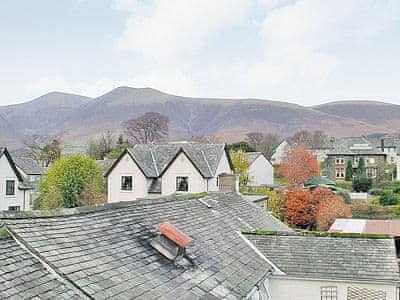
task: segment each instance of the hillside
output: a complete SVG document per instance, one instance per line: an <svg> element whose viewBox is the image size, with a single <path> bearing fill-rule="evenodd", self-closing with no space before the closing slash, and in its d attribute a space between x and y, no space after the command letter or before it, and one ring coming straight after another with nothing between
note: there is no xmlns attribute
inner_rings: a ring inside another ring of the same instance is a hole
<svg viewBox="0 0 400 300"><path fill-rule="evenodd" d="M20 143L24 136L35 133L46 134L63 132L64 139L72 141L78 139L83 140L108 129L119 130L123 121L149 111L155 111L170 117L170 132L172 138L184 138L204 134L215 134L227 141L237 140L250 131L272 132L284 136L302 129L316 130L321 129L330 134L341 136L357 135L393 131L393 127L386 123L378 122L376 117L370 112L367 117L360 111L369 112L371 105L376 105L373 111L392 116L394 110L400 112L400 106L388 104L377 105L364 102L342 102L323 105L311 108L283 102L254 99L227 99L193 98L171 95L149 88L141 88L119 87L97 98L92 99L84 96L53 92L22 104L0 107L0 144L8 146ZM348 111L357 111L353 115ZM345 109L339 105L346 105ZM392 118L397 118L395 113Z"/></svg>

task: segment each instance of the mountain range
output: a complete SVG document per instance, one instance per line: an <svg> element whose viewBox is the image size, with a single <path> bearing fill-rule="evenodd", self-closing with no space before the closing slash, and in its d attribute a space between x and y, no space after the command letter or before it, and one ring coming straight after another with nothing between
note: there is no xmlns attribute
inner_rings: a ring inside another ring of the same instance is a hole
<svg viewBox="0 0 400 300"><path fill-rule="evenodd" d="M191 98L167 94L151 88L119 87L101 96L94 98L58 92L51 92L28 102L0 107L0 145L12 148L20 146L25 137L34 134L62 134L65 141L84 140L109 129L121 132L122 122L149 111L158 112L170 118L170 138L175 139L183 139L200 135L214 135L225 141L240 140L247 132L254 131L269 132L287 136L301 129L314 130L323 130L327 133L338 137L374 134L379 133L394 133L400 125L400 105L371 101L340 101L309 107L284 102L256 99L233 99Z"/></svg>

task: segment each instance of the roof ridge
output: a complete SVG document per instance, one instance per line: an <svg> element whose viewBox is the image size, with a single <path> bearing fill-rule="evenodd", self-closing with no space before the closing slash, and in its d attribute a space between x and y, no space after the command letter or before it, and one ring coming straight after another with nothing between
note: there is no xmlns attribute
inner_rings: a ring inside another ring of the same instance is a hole
<svg viewBox="0 0 400 300"><path fill-rule="evenodd" d="M152 158L153 163L156 173L157 177L159 177L159 170L158 170L156 162L154 156L153 152L151 148L149 148L150 150L150 154Z"/></svg>
<svg viewBox="0 0 400 300"><path fill-rule="evenodd" d="M210 175L213 175L213 172L212 171L209 163L203 149L201 149L201 152L204 159L206 163L208 169L210 173Z"/></svg>

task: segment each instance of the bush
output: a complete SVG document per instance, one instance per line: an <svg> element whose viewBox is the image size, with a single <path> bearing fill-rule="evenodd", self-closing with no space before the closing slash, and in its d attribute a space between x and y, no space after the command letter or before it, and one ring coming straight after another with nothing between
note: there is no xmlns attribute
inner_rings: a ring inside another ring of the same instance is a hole
<svg viewBox="0 0 400 300"><path fill-rule="evenodd" d="M352 190L352 182L350 181L343 181L341 180L339 181L340 180L336 181L336 186L339 188L344 189L350 191Z"/></svg>
<svg viewBox="0 0 400 300"><path fill-rule="evenodd" d="M389 219L394 217L395 216L394 212L392 208L393 207L370 204L366 204L362 203L364 204L355 204L351 205L352 215L353 213L353 218L368 219Z"/></svg>
<svg viewBox="0 0 400 300"><path fill-rule="evenodd" d="M400 194L400 186L396 186L393 188L393 192L397 194Z"/></svg>
<svg viewBox="0 0 400 300"><path fill-rule="evenodd" d="M367 192L371 189L372 185L372 179L364 176L360 176L353 179L353 183L352 186L354 191L357 192Z"/></svg>
<svg viewBox="0 0 400 300"><path fill-rule="evenodd" d="M392 190L387 190L380 196L379 201L379 203L384 206L391 205L396 205L398 200L397 196L394 194Z"/></svg>
<svg viewBox="0 0 400 300"><path fill-rule="evenodd" d="M379 196L383 195L385 191L383 189L379 188L373 188L368 191L368 192L370 195Z"/></svg>
<svg viewBox="0 0 400 300"><path fill-rule="evenodd" d="M336 188L336 194L341 197L342 197L344 202L347 204L351 204L352 202L352 200L349 193L345 190L340 188Z"/></svg>

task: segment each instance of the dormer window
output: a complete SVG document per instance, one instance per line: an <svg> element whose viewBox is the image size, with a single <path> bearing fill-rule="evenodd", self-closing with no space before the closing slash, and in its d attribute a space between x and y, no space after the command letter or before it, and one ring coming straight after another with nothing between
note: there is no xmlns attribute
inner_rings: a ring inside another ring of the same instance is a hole
<svg viewBox="0 0 400 300"><path fill-rule="evenodd" d="M176 191L179 192L188 192L189 190L189 182L188 177L176 177Z"/></svg>

